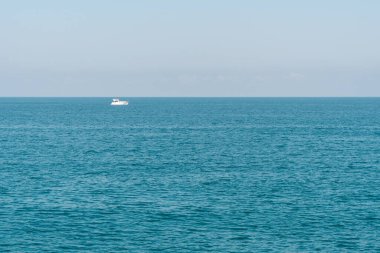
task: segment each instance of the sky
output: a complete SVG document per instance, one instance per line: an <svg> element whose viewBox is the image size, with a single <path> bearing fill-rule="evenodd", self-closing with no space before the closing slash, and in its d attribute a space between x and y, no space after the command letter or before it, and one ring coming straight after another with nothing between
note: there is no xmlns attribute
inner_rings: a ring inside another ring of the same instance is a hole
<svg viewBox="0 0 380 253"><path fill-rule="evenodd" d="M0 2L0 96L71 96L170 97L174 96L197 97L293 97L380 96L380 0L322 0L316 1L294 0L194 0L189 1L171 0L68 0L62 1L40 0L13 0Z"/></svg>

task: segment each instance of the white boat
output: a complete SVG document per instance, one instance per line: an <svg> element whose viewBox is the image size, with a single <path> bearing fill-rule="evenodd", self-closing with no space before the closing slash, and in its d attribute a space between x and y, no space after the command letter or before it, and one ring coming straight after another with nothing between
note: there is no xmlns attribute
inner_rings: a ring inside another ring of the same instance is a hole
<svg viewBox="0 0 380 253"><path fill-rule="evenodd" d="M111 104L112 105L116 105L114 106L119 105L128 105L128 101L122 101L118 98L114 98Z"/></svg>

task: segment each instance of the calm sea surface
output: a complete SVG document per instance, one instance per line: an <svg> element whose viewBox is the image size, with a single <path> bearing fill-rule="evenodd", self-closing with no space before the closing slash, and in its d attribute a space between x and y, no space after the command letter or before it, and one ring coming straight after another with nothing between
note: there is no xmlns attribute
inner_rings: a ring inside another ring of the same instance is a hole
<svg viewBox="0 0 380 253"><path fill-rule="evenodd" d="M240 99L218 98L132 98L128 107L111 107L109 98L0 98L0 251L23 252L281 252L343 252L347 251L380 252L380 99L308 99L252 98Z"/></svg>

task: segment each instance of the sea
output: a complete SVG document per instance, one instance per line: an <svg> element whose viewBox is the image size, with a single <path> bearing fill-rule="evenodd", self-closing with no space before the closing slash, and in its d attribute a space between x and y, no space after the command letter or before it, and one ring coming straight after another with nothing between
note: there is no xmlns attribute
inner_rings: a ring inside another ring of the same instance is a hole
<svg viewBox="0 0 380 253"><path fill-rule="evenodd" d="M129 106L110 106L111 98L0 98L0 252L380 252L380 98L129 98Z"/></svg>

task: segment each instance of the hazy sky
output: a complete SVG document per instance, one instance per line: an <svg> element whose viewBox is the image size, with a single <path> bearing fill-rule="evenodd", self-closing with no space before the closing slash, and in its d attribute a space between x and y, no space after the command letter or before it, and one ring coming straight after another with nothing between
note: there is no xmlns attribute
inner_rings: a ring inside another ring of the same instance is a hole
<svg viewBox="0 0 380 253"><path fill-rule="evenodd" d="M133 0L66 0L62 1L42 0L14 0L0 2L0 96L213 96L380 96L380 0L320 0L316 1L294 0Z"/></svg>

